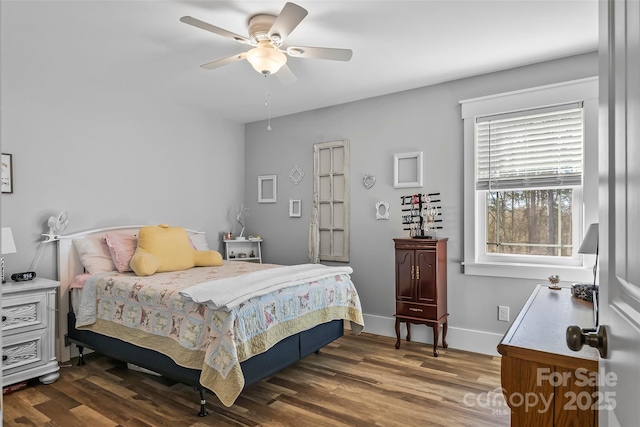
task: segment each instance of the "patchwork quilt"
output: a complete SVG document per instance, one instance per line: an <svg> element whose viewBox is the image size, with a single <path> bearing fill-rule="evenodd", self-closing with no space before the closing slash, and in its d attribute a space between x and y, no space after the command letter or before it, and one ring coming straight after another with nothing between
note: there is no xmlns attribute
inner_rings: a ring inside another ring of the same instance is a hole
<svg viewBox="0 0 640 427"><path fill-rule="evenodd" d="M189 295L189 288L195 285L200 292L205 287L215 295L216 283L228 285L232 278L247 275L258 280L262 277L274 278L279 270L290 278L291 270L277 265L225 261L223 267L198 267L183 271L160 273L146 277L138 277L131 273L109 273L90 277L82 289L75 289L74 308L77 329L87 329L167 354L180 366L202 370L200 383L215 393L223 404L231 406L245 385L240 362L267 350L284 338L334 319L344 319L352 322L352 331L359 334L364 325L359 297L349 274L337 269L335 274L321 274L318 279L281 280L282 286L274 288L272 278L263 292L255 290L261 287L251 283L251 298L223 309L193 301ZM238 279L239 286L244 280Z"/></svg>

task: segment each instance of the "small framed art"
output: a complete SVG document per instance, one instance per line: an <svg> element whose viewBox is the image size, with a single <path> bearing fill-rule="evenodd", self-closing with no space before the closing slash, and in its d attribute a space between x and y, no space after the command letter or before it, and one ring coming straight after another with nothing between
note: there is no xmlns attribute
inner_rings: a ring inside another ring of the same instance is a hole
<svg viewBox="0 0 640 427"><path fill-rule="evenodd" d="M1 153L1 181L0 185L2 193L13 193L13 173L12 154Z"/></svg>
<svg viewBox="0 0 640 427"><path fill-rule="evenodd" d="M277 175L266 175L264 176L258 176L258 203L277 203Z"/></svg>
<svg viewBox="0 0 640 427"><path fill-rule="evenodd" d="M376 210L376 219L379 220L388 220L389 218L389 203L385 201L378 201L375 206Z"/></svg>
<svg viewBox="0 0 640 427"><path fill-rule="evenodd" d="M301 200L299 199L290 199L289 202L289 217L301 217Z"/></svg>

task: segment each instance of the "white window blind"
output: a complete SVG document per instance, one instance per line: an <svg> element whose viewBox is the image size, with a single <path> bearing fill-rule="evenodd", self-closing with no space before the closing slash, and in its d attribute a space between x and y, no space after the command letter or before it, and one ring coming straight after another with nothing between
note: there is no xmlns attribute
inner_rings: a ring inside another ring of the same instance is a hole
<svg viewBox="0 0 640 427"><path fill-rule="evenodd" d="M573 104L479 118L476 121L476 190L488 190L522 188L545 188L563 186L582 185L583 147L583 115L582 102Z"/></svg>

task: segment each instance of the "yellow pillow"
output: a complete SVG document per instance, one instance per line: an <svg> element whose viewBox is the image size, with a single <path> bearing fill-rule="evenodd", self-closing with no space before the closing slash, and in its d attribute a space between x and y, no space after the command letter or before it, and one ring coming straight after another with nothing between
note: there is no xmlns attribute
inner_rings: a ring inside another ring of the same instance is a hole
<svg viewBox="0 0 640 427"><path fill-rule="evenodd" d="M181 227L173 227L163 224L156 226L147 226L140 229L138 235L138 244L130 263L131 269L139 276L148 276L158 272L176 271L188 269L197 266L222 266L222 257L219 252L211 250L203 251L194 249L185 229Z"/></svg>

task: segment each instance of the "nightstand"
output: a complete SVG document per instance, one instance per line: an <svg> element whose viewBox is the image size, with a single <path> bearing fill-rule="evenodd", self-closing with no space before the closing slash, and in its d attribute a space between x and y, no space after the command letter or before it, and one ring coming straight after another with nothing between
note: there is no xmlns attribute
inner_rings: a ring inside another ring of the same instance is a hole
<svg viewBox="0 0 640 427"><path fill-rule="evenodd" d="M224 240L225 246L225 259L231 261L257 261L262 264L261 247L262 239L252 239L238 240L234 239L230 240Z"/></svg>
<svg viewBox="0 0 640 427"><path fill-rule="evenodd" d="M51 384L59 378L59 368L55 354L55 319L56 293L60 283L52 280L41 278L36 278L30 281L22 282L8 282L2 285L2 384L5 386L37 377L44 384Z"/></svg>

